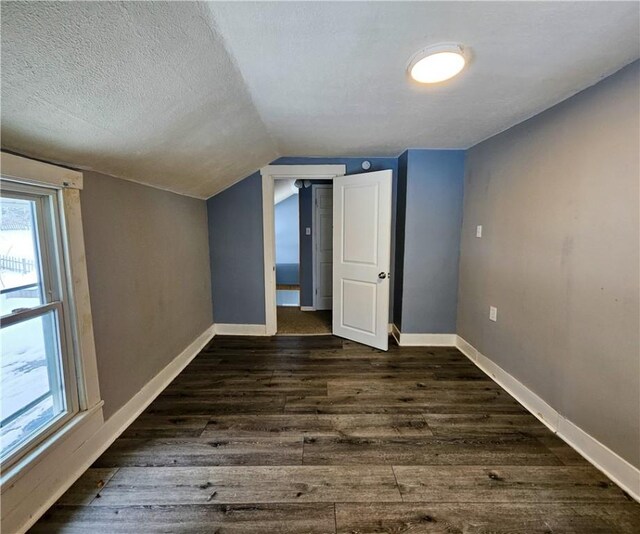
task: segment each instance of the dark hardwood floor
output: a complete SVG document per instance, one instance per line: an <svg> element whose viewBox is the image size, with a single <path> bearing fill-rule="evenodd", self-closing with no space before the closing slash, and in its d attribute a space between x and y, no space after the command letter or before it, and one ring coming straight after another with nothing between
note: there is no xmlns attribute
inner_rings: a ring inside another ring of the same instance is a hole
<svg viewBox="0 0 640 534"><path fill-rule="evenodd" d="M640 506L527 412L454 348L400 348L394 345L385 353L330 336L261 338L216 337L139 418L33 528L32 532L123 533L490 533L640 533Z"/></svg>

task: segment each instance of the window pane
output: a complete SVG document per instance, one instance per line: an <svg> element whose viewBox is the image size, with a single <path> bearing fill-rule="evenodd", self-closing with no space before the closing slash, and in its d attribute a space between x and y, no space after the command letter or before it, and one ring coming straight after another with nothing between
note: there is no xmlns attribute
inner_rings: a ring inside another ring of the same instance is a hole
<svg viewBox="0 0 640 534"><path fill-rule="evenodd" d="M0 378L0 425L1 435L0 440L2 457L41 431L53 420L66 410L66 406L61 369L61 355L56 312L52 310L40 316L34 317L1 329Z"/></svg>
<svg viewBox="0 0 640 534"><path fill-rule="evenodd" d="M39 266L39 257L38 234L36 220L36 202L32 200L1 197L0 253L0 315L6 315L17 309L34 307L43 303L42 278Z"/></svg>

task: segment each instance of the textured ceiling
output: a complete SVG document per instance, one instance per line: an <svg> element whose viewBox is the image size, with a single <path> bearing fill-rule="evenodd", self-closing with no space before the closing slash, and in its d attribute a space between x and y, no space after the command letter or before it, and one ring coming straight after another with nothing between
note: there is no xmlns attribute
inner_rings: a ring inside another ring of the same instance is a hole
<svg viewBox="0 0 640 534"><path fill-rule="evenodd" d="M219 29L280 152L287 155L396 155L406 147L467 148L545 109L592 84L639 57L638 3L584 2L388 2L304 3L209 3ZM411 56L429 44L454 41L472 48L473 62L459 77L439 86L418 86L407 81L406 68Z"/></svg>
<svg viewBox="0 0 640 534"><path fill-rule="evenodd" d="M639 57L638 3L634 2L394 2L259 2L255 3L133 2L6 2L2 2L2 146L35 157L88 168L198 197L212 195L281 155L302 156L396 155L406 147L465 148L507 128L589 86ZM409 83L404 70L411 55L424 46L444 41L457 41L471 47L473 60L460 76L438 87L421 87Z"/></svg>
<svg viewBox="0 0 640 534"><path fill-rule="evenodd" d="M4 147L34 156L77 165L194 196L206 197L276 157L276 149L254 105L241 76L216 33L206 5L196 3L164 2L6 2L2 1L2 143Z"/></svg>

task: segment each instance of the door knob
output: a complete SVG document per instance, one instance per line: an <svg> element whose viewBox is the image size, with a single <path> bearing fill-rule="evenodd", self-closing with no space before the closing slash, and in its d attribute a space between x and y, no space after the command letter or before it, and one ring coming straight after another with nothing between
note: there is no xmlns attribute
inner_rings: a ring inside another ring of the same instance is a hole
<svg viewBox="0 0 640 534"><path fill-rule="evenodd" d="M378 278L381 279L385 279L387 276L385 272L381 272L378 274Z"/></svg>

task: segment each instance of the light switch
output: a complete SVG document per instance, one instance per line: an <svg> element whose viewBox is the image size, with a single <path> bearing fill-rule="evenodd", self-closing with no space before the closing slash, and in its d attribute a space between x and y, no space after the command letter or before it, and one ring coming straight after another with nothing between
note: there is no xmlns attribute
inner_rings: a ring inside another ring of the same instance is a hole
<svg viewBox="0 0 640 534"><path fill-rule="evenodd" d="M305 230L305 234L309 236L310 234L311 236L311 229L310 227L306 227Z"/></svg>
<svg viewBox="0 0 640 534"><path fill-rule="evenodd" d="M477 225L476 232L476 236L477 238L481 238L482 236L482 225Z"/></svg>
<svg viewBox="0 0 640 534"><path fill-rule="evenodd" d="M489 319L492 321L496 322L497 320L497 308L492 306L490 306L489 313Z"/></svg>

